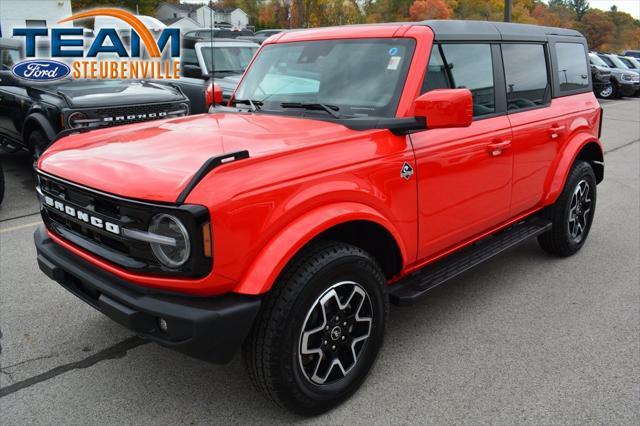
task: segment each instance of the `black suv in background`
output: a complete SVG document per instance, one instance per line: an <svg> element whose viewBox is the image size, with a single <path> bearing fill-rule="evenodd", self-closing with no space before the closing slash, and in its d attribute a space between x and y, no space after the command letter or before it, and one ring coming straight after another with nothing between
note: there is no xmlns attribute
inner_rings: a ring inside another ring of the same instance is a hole
<svg viewBox="0 0 640 426"><path fill-rule="evenodd" d="M606 63L611 71L611 82L613 86L613 93L611 97L618 98L622 96L632 96L638 93L640 89L640 74L630 69L617 57L619 56L609 53L597 53L598 57Z"/></svg>
<svg viewBox="0 0 640 426"><path fill-rule="evenodd" d="M611 81L611 71L607 64L596 55L590 53L589 57L592 79L593 90L596 96L603 98L607 98L611 97L613 93L613 89Z"/></svg>
<svg viewBox="0 0 640 426"><path fill-rule="evenodd" d="M189 100L178 87L167 86L143 81L87 80L64 80L47 83L32 83L15 77L11 71L12 66L21 59L19 44L12 40L0 39L0 144L9 152L28 149L36 160L60 132L104 127L156 119L188 115L190 110Z"/></svg>
<svg viewBox="0 0 640 426"><path fill-rule="evenodd" d="M598 53L590 53L589 57L591 65L597 65L600 67L607 67L611 73L611 91L601 92L599 97L608 98L617 98L625 96L632 96L640 87L640 76L636 73L630 70L625 66L613 55Z"/></svg>

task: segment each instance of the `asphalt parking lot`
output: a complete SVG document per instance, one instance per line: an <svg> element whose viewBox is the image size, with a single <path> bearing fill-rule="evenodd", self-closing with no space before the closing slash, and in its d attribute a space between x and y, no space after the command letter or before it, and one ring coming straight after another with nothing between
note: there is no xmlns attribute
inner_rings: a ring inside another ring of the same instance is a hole
<svg viewBox="0 0 640 426"><path fill-rule="evenodd" d="M2 332L0 362L0 423L9 425L38 424L276 423L289 422L369 424L391 423L544 424L573 423L640 424L640 98L602 102L605 112L603 139L607 150L605 180L598 188L598 208L589 240L581 252L572 258L559 260L545 255L533 241L476 269L455 283L439 289L415 307L392 309L386 340L377 364L361 390L343 406L314 419L300 419L275 408L251 387L239 356L227 366L208 365L142 340L83 303L41 273L36 265L32 234L40 220L30 178L28 159L23 155L1 155L7 178L7 194L0 210L0 328Z"/></svg>

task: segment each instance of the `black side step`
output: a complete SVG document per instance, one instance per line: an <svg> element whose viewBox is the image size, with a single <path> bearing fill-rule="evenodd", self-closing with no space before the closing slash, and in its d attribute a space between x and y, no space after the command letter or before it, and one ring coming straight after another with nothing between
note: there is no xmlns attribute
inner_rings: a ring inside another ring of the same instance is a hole
<svg viewBox="0 0 640 426"><path fill-rule="evenodd" d="M389 288L389 294L391 303L402 306L410 306L431 290L497 255L549 230L552 225L550 221L535 217L519 223L448 256L442 260L429 265L396 283Z"/></svg>

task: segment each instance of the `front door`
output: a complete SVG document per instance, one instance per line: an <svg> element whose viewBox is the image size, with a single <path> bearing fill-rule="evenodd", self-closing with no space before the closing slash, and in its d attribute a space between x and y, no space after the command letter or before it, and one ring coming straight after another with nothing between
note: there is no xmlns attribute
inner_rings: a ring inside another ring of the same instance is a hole
<svg viewBox="0 0 640 426"><path fill-rule="evenodd" d="M474 102L474 122L468 128L436 129L411 134L417 167L419 218L419 260L428 258L454 247L507 220L509 216L512 182L513 154L511 147L511 130L504 103L496 93L503 94L504 90L496 90L500 85L504 86L501 71L494 71L499 46L479 43L462 44L458 43L434 46L425 78L423 92L438 88L467 88L471 90Z"/></svg>

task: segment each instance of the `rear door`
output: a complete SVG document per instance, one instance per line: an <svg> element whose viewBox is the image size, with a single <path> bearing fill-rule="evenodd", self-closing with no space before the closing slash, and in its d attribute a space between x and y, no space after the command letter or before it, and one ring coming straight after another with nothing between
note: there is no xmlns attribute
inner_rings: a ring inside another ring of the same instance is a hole
<svg viewBox="0 0 640 426"><path fill-rule="evenodd" d="M534 208L542 202L546 178L553 159L558 153L566 135L566 123L558 109L554 108L551 102L552 96L552 88L548 47L546 43L518 43L502 43L502 52L505 74L508 117L512 127L514 161L511 215L515 216Z"/></svg>
<svg viewBox="0 0 640 426"><path fill-rule="evenodd" d="M423 93L437 88L468 88L473 93L474 107L474 121L468 128L434 129L411 134L417 165L419 216L419 258L425 259L451 248L505 221L509 214L513 160L510 125L505 113L503 76L500 68L499 45L487 43L444 43L433 47L424 82Z"/></svg>

